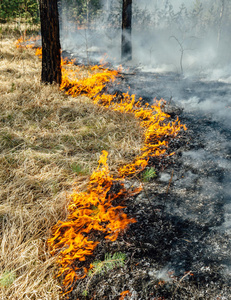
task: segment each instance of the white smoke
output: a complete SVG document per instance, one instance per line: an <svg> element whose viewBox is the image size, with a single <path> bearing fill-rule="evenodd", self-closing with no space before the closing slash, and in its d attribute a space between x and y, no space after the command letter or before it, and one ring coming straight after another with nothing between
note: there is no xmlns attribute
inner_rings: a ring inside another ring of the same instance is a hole
<svg viewBox="0 0 231 300"><path fill-rule="evenodd" d="M231 24L230 11L231 13L231 3L225 0L225 11L221 14L221 1L217 0L197 1L192 0L188 1L176 0L159 0L147 1L133 0L133 28L132 33L133 55L133 66L143 66L144 70L146 67L158 70L169 71L187 74L211 74L212 78L216 75L215 70L220 70L231 61L231 52L229 51L231 43L231 39L229 31ZM81 57L86 57L97 60L106 54L110 62L114 64L120 63L121 57L121 27L122 1L116 0L102 0L102 5L101 9L90 21L90 25L84 26L79 30L70 19L69 15L63 15L63 21L65 24L65 28L62 33L61 40L63 50L67 50ZM229 83L231 72L226 72L225 76L222 80ZM65 12L70 11L66 7Z"/></svg>

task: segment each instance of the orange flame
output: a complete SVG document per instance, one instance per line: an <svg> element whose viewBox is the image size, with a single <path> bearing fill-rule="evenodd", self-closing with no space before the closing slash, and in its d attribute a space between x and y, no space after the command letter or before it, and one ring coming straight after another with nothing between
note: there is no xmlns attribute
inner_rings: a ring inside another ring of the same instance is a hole
<svg viewBox="0 0 231 300"><path fill-rule="evenodd" d="M116 70L111 70L98 66L91 67L91 72L88 71L87 74L84 78L77 79L76 74L73 70L62 68L62 82L60 86L60 89L65 91L68 95L75 97L81 94L85 94L89 97L93 98L95 97L96 104L99 100L103 100L103 105L108 106L113 99L112 95L105 95L101 99L100 94L101 92L108 82L114 81L118 73Z"/></svg>
<svg viewBox="0 0 231 300"><path fill-rule="evenodd" d="M70 265L76 264L76 260L84 261L87 255L91 255L99 242L90 240L89 242L85 236L91 236L92 231L97 230L107 235L105 237L112 241L116 240L120 231L125 229L128 224L135 222L135 219L128 219L126 215L122 211L122 206L113 207L112 202L116 198L127 195L128 193L123 186L117 194L110 195L110 190L114 179L109 174L105 151L99 162L103 167L92 174L88 188L88 194L84 193L74 193L69 208L70 214L67 223L58 223L55 227L54 237L50 241L50 245L55 250L60 247L65 247L70 250L62 250L60 253L61 274L65 272L69 277L64 279L63 283L65 287L71 286L72 282L79 278L76 272ZM73 70L63 68L62 72L63 77L60 89L65 91L68 95L77 96L81 94L85 94L93 100L95 104L101 105L122 113L132 113L136 118L140 120L140 125L144 130L144 144L141 150L141 155L137 157L133 163L123 166L119 169L120 179L125 176L134 175L144 170L148 163L150 157L165 155L168 147L168 141L172 138L176 137L182 128L186 129L185 125L181 125L179 120L168 122L169 116L161 110L165 102L162 100L151 106L148 105L142 106L140 101L136 102L135 95L123 94L123 99L119 102L116 101L116 96L107 94L102 92L108 82L114 81L119 72L100 66L95 66L88 72L86 77L77 79ZM74 226L74 231L79 237L75 237L68 227L67 231L64 235L62 228L68 226ZM70 249L73 238L79 247L74 246ZM79 238L84 244L80 252L79 245L80 245ZM75 275L68 275L74 273Z"/></svg>
<svg viewBox="0 0 231 300"><path fill-rule="evenodd" d="M178 135L182 128L186 130L186 126L181 124L179 120L172 121L168 121L170 116L162 111L162 109L166 102L162 99L153 105L146 104L145 106L141 106L141 101L135 101L135 95L130 95L127 93L123 93L121 102L117 102L116 95L110 95L102 92L108 82L114 81L120 72L115 70L110 70L101 66L95 66L91 68L91 72L96 70L98 73L92 73L88 72L88 77L81 79L76 79L75 72L72 70L67 70L63 68L63 78L60 88L65 91L68 95L77 96L81 94L86 94L87 96L92 98L95 104L101 105L122 113L131 113L140 121L140 125L144 130L144 144L141 150L141 155L137 156L133 163L123 166L119 170L121 176L129 176L134 175L144 170L148 163L150 157L161 156L166 155L169 141Z"/></svg>
<svg viewBox="0 0 231 300"><path fill-rule="evenodd" d="M40 47L36 49L35 55L38 56L40 57L38 58L42 58L42 48Z"/></svg>
<svg viewBox="0 0 231 300"><path fill-rule="evenodd" d="M168 147L168 143L171 139L176 137L182 128L185 130L187 129L185 125L182 125L178 119L178 117L176 121L169 122L168 119L170 116L162 111L162 107L166 102L162 99L154 105L141 107L140 102L136 103L134 101L134 97L132 94L130 104L128 100L125 105L118 107L118 110L133 113L136 118L140 120L140 125L144 130L144 144L141 150L142 154L136 158L134 162L130 164L124 166L119 169L121 175L128 176L136 174L144 169L147 165L150 157L161 156L165 155ZM131 96L126 94L127 98Z"/></svg>
<svg viewBox="0 0 231 300"><path fill-rule="evenodd" d="M99 161L98 169L91 175L88 187L87 192L74 192L70 197L70 202L68 208L69 215L66 222L59 221L52 229L53 235L47 242L51 249L51 254L59 253L58 263L60 266L59 276L64 275L63 285L65 286L66 290L70 292L73 284L76 280L85 277L86 274L82 266L81 262L85 261L88 256L92 255L99 242L94 239L94 235L103 237L112 241L116 240L120 232L127 228L129 224L136 222L134 218L128 218L123 211L123 206L113 204L114 200L126 198L139 192L140 188L131 192L125 189L123 182L119 179L114 178L110 175L107 163L107 152L103 151ZM113 194L110 191L112 186L115 181L119 182L120 188L117 194Z"/></svg>
<svg viewBox="0 0 231 300"><path fill-rule="evenodd" d="M35 37L33 36L30 38L26 38L26 33L25 31L24 35L19 38L16 42L16 47L19 48L34 48L35 46L35 42L41 38L39 35Z"/></svg>

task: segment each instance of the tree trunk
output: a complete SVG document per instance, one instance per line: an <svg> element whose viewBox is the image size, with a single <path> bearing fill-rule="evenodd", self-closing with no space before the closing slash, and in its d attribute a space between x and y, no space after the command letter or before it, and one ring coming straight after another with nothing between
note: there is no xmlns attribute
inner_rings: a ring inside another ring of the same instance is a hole
<svg viewBox="0 0 231 300"><path fill-rule="evenodd" d="M59 84L61 83L61 49L59 35L59 20L58 11L57 0L40 0L40 15L41 25L42 47L42 82L47 83L51 83L55 82Z"/></svg>
<svg viewBox="0 0 231 300"><path fill-rule="evenodd" d="M123 0L122 17L122 34L121 53L121 57L123 61L127 61L132 59L132 44L131 40L132 22L132 0Z"/></svg>

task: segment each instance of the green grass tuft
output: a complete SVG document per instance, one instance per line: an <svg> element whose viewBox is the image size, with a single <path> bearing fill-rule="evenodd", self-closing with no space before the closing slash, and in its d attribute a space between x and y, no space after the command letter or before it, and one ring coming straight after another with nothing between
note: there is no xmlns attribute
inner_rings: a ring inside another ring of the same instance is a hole
<svg viewBox="0 0 231 300"><path fill-rule="evenodd" d="M15 280L16 279L16 275L14 271L6 271L1 275L0 280L0 284L1 288L5 288L10 286Z"/></svg>
<svg viewBox="0 0 231 300"><path fill-rule="evenodd" d="M147 169L143 172L142 177L142 181L144 182L148 182L156 177L157 177L156 171L154 167L152 167Z"/></svg>

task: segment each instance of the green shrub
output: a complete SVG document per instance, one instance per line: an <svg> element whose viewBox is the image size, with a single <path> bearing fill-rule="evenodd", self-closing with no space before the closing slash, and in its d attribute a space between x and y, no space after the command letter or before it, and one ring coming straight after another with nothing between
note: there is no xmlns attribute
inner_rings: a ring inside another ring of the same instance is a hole
<svg viewBox="0 0 231 300"><path fill-rule="evenodd" d="M35 0L5 0L1 2L0 3L0 21L3 23L12 19L19 18L17 17L23 18L27 20L31 20L33 23L37 23L39 19L39 11L38 2Z"/></svg>

